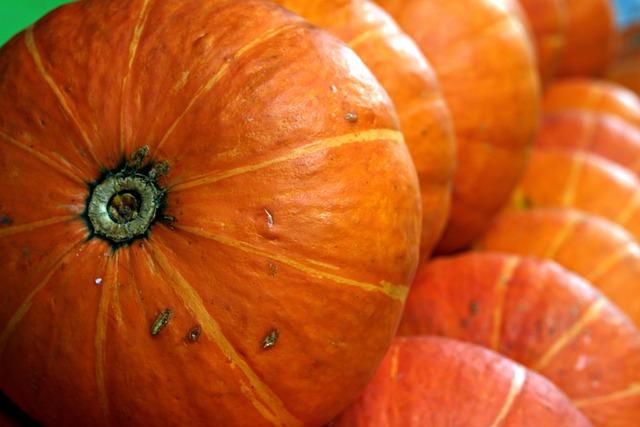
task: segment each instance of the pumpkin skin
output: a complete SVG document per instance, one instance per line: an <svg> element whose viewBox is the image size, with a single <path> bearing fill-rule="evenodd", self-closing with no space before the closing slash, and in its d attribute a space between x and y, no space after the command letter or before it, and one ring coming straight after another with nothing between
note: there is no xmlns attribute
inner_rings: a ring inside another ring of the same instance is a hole
<svg viewBox="0 0 640 427"><path fill-rule="evenodd" d="M581 78L557 80L545 93L543 100L543 107L546 112L554 112L568 110L585 110L602 113L612 114L630 122L634 125L640 127L640 99L631 91L617 84L601 80Z"/></svg>
<svg viewBox="0 0 640 427"><path fill-rule="evenodd" d="M526 30L515 15L507 11L505 3L486 0L383 0L378 2L416 42L433 66L441 85L454 120L458 145L458 168L455 176L451 216L444 235L436 248L439 253L450 252L465 247L481 234L491 219L507 201L526 163L527 153L539 122L539 87L533 49Z"/></svg>
<svg viewBox="0 0 640 427"><path fill-rule="evenodd" d="M423 256L429 255L442 233L449 215L452 181L455 168L455 136L451 116L445 102L436 77L431 67L415 44L382 9L369 0L278 0L277 2L314 24L329 31L345 42L354 50L373 73L389 94L396 108L404 135L418 173L423 204L423 216L421 250Z"/></svg>
<svg viewBox="0 0 640 427"><path fill-rule="evenodd" d="M559 75L564 76L590 75L595 76L602 75L606 69L613 56L615 47L615 26L613 5L611 0L565 0L568 18L566 46L560 62Z"/></svg>
<svg viewBox="0 0 640 427"><path fill-rule="evenodd" d="M519 0L527 16L534 37L538 63L538 70L542 81L545 86L548 85L556 74L566 45L568 18L567 8L565 0Z"/></svg>
<svg viewBox="0 0 640 427"><path fill-rule="evenodd" d="M579 209L608 219L624 227L639 240L640 238L640 181L631 171L600 156L586 152L561 149L536 147L533 151L530 162L520 184L514 193L513 203L516 208L529 209L533 207L563 207Z"/></svg>
<svg viewBox="0 0 640 427"><path fill-rule="evenodd" d="M3 279L0 309L0 389L35 419L47 425L180 425L268 426L319 425L337 415L365 387L392 340L418 259L421 215L417 177L389 98L357 56L341 42L272 3L257 1L87 1L61 7L0 50L0 178L5 183L0 190L0 269ZM101 220L119 231L134 223L116 224L148 193L115 195L100 206L108 182L118 189L125 177L160 194L139 203L159 209L149 231L117 243ZM100 216L90 217L95 202Z"/></svg>
<svg viewBox="0 0 640 427"><path fill-rule="evenodd" d="M536 146L544 148L561 148L586 151L606 158L632 171L638 175L640 171L640 129L617 117L612 115L576 110L574 111L563 111L545 114L536 139Z"/></svg>
<svg viewBox="0 0 640 427"><path fill-rule="evenodd" d="M640 96L640 54L636 54L628 57L620 58L613 62L605 74L606 79L621 85L634 92L638 96Z"/></svg>
<svg viewBox="0 0 640 427"><path fill-rule="evenodd" d="M372 382L368 385L360 399L339 418L335 425L339 427L395 427L501 426L505 427L550 426L591 426L589 422L570 402L567 397L546 379L493 352L474 345L444 338L419 336L396 338Z"/></svg>
<svg viewBox="0 0 640 427"><path fill-rule="evenodd" d="M514 256L488 253L470 253L455 257L437 259L422 265L411 288L400 329L402 335L439 335L470 342L489 348L543 375L560 388L595 425L634 427L640 417L640 333L626 316L587 282L552 262Z"/></svg>
<svg viewBox="0 0 640 427"><path fill-rule="evenodd" d="M552 260L582 277L594 285L640 327L640 248L632 236L622 228L609 221L580 211L569 209L548 209L538 208L527 211L512 211L503 213L492 225L483 238L477 242L476 248L480 250L509 253Z"/></svg>

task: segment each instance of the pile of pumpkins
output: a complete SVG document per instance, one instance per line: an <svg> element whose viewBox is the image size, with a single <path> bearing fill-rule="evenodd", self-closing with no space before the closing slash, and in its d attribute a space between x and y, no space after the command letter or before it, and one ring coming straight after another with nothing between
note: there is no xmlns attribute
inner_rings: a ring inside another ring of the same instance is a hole
<svg viewBox="0 0 640 427"><path fill-rule="evenodd" d="M46 426L123 426L550 427L561 426L638 427L640 421L640 120L638 31L615 33L611 0L210 0L82 0L59 8L13 38L0 51L0 391L26 415L0 414L0 425L19 426L27 417Z"/></svg>

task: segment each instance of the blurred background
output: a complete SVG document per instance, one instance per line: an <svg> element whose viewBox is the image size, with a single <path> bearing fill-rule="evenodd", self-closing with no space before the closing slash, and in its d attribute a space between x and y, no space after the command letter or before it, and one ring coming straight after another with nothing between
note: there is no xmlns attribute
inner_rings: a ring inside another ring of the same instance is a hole
<svg viewBox="0 0 640 427"><path fill-rule="evenodd" d="M0 1L0 45L5 43L16 33L32 23L47 12L62 4L70 2L71 0L15 0L11 1ZM628 26L634 22L640 21L640 0L614 0L617 11L617 22L620 27Z"/></svg>

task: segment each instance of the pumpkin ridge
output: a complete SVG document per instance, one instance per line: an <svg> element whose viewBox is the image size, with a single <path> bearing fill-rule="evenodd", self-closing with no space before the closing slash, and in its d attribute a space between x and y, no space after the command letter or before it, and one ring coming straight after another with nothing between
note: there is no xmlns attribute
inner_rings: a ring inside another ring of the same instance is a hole
<svg viewBox="0 0 640 427"><path fill-rule="evenodd" d="M629 247L625 246L620 249L607 257L603 258L595 265L593 270L587 274L586 273L584 278L588 281L592 283L596 283L616 266L620 263L624 261L625 256L629 253Z"/></svg>
<svg viewBox="0 0 640 427"><path fill-rule="evenodd" d="M103 167L102 163L97 157L94 151L92 142L79 120L73 113L69 104L63 93L53 78L45 68L33 34L33 25L25 30L25 44L29 53L33 60L39 73L50 88L63 109L66 115L75 126L81 137L84 143L85 148L95 163L101 168Z"/></svg>
<svg viewBox="0 0 640 427"><path fill-rule="evenodd" d="M395 33L385 26L386 27L377 27L372 29L366 30L349 41L347 43L348 46L353 49L360 44L372 38L381 37L394 34Z"/></svg>
<svg viewBox="0 0 640 427"><path fill-rule="evenodd" d="M17 234L22 233L29 232L52 225L54 225L78 219L78 215L67 215L63 216L53 217L25 224L21 224L10 226L0 228L0 238Z"/></svg>
<svg viewBox="0 0 640 427"><path fill-rule="evenodd" d="M252 254L260 256L280 262L309 275L324 280L326 280L345 285L357 287L370 292L380 292L386 295L390 298L403 302L405 300L408 292L408 287L384 281L382 281L377 285L343 277L338 275L326 272L307 266L300 262L285 256L269 252L248 243L237 240L230 237L219 235L195 228L179 224L174 224L175 228L240 250Z"/></svg>
<svg viewBox="0 0 640 427"><path fill-rule="evenodd" d="M300 157L326 149L339 147L343 145L357 143L367 143L387 140L393 143L402 143L404 140L402 133L398 131L389 129L371 129L373 130L360 131L322 139L315 141L303 146L294 148L286 154L251 165L237 167L226 171L203 174L181 182L174 183L170 188L172 192L176 192L186 190L198 186L211 184L230 177L262 169L278 163L294 160Z"/></svg>
<svg viewBox="0 0 640 427"><path fill-rule="evenodd" d="M492 314L492 328L490 342L490 348L497 351L500 347L504 313L506 308L506 296L509 282L522 262L520 258L514 256L505 262L493 287L494 289L494 293L498 295L498 300Z"/></svg>
<svg viewBox="0 0 640 427"><path fill-rule="evenodd" d="M28 296L24 300L11 316L4 329L0 334L0 357L1 357L8 341L17 326L30 309L32 301L35 297L49 282L54 274L63 263L84 240L83 240L69 246L69 248L55 261L54 261L43 279L39 282Z"/></svg>
<svg viewBox="0 0 640 427"><path fill-rule="evenodd" d="M607 301L605 298L601 297L591 304L591 305L576 321L573 325L559 335L555 341L537 361L531 364L533 370L538 371L538 372L545 368L554 357L574 339L592 322L597 319L602 312L606 305Z"/></svg>
<svg viewBox="0 0 640 427"><path fill-rule="evenodd" d="M136 21L132 36L131 43L129 47L129 55L127 65L127 69L124 75L122 83L122 101L120 119L120 148L121 152L125 152L126 147L125 124L128 115L126 106L130 105L125 101L125 92L127 91L129 83L129 79L137 52L141 36L147 21L150 0L143 0L143 4Z"/></svg>
<svg viewBox="0 0 640 427"><path fill-rule="evenodd" d="M573 400L574 405L579 408L583 408L589 406L602 404L637 396L640 396L640 383L633 383L626 389L611 393L605 395Z"/></svg>
<svg viewBox="0 0 640 427"><path fill-rule="evenodd" d="M250 388L245 385L241 379L241 389L259 413L275 425L290 426L302 426L301 422L290 413L282 401L253 370L248 363L237 351L231 342L227 339L218 323L207 310L202 299L198 293L187 281L171 264L169 260L158 245L150 247L153 253L149 254L153 264L157 264L170 279L173 284L173 291L183 302L188 311L190 311L202 328L202 333L207 334L218 347L223 355L229 359L233 365L237 366L249 382Z"/></svg>
<svg viewBox="0 0 640 427"><path fill-rule="evenodd" d="M563 193L561 196L561 206L565 207L569 207L574 204L576 195L583 174L585 163L585 158L580 155L572 157L570 170L568 174L566 185Z"/></svg>
<svg viewBox="0 0 640 427"><path fill-rule="evenodd" d="M299 22L295 22L271 29L255 39L240 48L219 68L217 72L198 89L192 99L190 100L185 109L175 120L158 143L154 152L158 153L160 149L172 134L182 120L196 103L199 101L202 96L210 91L222 77L224 77L232 64L241 58L244 54L284 32L293 29L302 27ZM156 154L152 153L151 157L152 161Z"/></svg>
<svg viewBox="0 0 640 427"><path fill-rule="evenodd" d="M77 183L85 185L85 181L81 177L81 172L77 170L74 171L66 169L68 168L50 157L32 147L15 139L9 135L1 131L0 132L0 137L6 141L10 145L27 153L63 175ZM67 166L72 166L72 164L65 159Z"/></svg>
<svg viewBox="0 0 640 427"><path fill-rule="evenodd" d="M117 285L117 278L112 279L114 266L118 264L118 251L107 262L104 283L101 288L102 292L100 296L99 304L97 312L95 341L94 341L96 353L96 366L95 370L97 390L97 395L105 419L108 423L109 415L109 403L105 380L105 373L106 345L109 315L109 311L111 304L113 290Z"/></svg>
<svg viewBox="0 0 640 427"><path fill-rule="evenodd" d="M629 221L633 219L634 216L640 208L640 191L635 191L631 198L629 199L628 204L621 209L619 215L615 218L614 222L618 223L626 228Z"/></svg>
<svg viewBox="0 0 640 427"><path fill-rule="evenodd" d="M499 427L504 421L513 407L515 401L522 391L527 377L527 372L522 366L513 364L513 376L510 388L504 402L504 403L490 427Z"/></svg>
<svg viewBox="0 0 640 427"><path fill-rule="evenodd" d="M572 212L570 216L568 221L564 225L562 229L560 229L556 236L550 244L545 250L545 252L542 257L543 258L555 259L555 258L562 246L569 238L575 231L576 228L581 221L581 217L577 215Z"/></svg>

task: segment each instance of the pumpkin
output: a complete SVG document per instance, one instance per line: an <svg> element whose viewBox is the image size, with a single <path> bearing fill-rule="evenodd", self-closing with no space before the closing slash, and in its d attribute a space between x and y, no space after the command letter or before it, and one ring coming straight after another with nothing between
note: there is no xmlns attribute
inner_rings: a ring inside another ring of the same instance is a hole
<svg viewBox="0 0 640 427"><path fill-rule="evenodd" d="M549 84L557 72L566 44L568 17L566 0L520 0L520 3L524 9L529 22L534 37L538 63L538 70L542 81L545 85Z"/></svg>
<svg viewBox="0 0 640 427"><path fill-rule="evenodd" d="M557 80L544 94L543 105L545 112L553 112L576 109L602 113L612 114L630 122L634 125L640 127L640 99L631 91L617 84L601 80L581 78Z"/></svg>
<svg viewBox="0 0 640 427"><path fill-rule="evenodd" d="M10 41L0 52L0 271L0 388L31 416L46 425L166 425L283 426L320 425L337 415L365 387L390 344L418 260L421 214L417 177L389 97L355 54L338 40L271 3L259 1L140 0L86 1L65 5Z"/></svg>
<svg viewBox="0 0 640 427"><path fill-rule="evenodd" d="M566 47L560 63L559 74L565 76L591 75L596 76L604 73L613 55L615 46L615 26L613 5L611 0L565 0L567 11L567 30Z"/></svg>
<svg viewBox="0 0 640 427"><path fill-rule="evenodd" d="M621 119L612 115L579 110L569 110L544 114L542 122L536 140L536 146L546 148L561 148L588 151L608 159L640 175L640 129Z"/></svg>
<svg viewBox="0 0 640 427"><path fill-rule="evenodd" d="M280 4L302 16L309 21L331 32L351 46L388 92L396 107L404 135L418 173L423 204L423 217L421 247L423 255L428 255L442 234L449 214L451 191L455 162L455 138L452 120L433 70L415 44L380 7L367 0L277 0Z"/></svg>
<svg viewBox="0 0 640 427"><path fill-rule="evenodd" d="M409 294L400 332L409 335L440 335L470 342L492 349L549 379L569 396L577 407L596 425L635 427L640 415L640 333L626 316L587 282L552 262L492 253L469 253L454 257L437 259L421 266Z"/></svg>
<svg viewBox="0 0 640 427"><path fill-rule="evenodd" d="M376 375L357 402L344 413L336 423L335 427L445 427L454 426L551 427L562 426L566 427L591 426L589 422L570 402L568 398L546 379L495 353L481 347L440 337L423 337L396 338Z"/></svg>
<svg viewBox="0 0 640 427"><path fill-rule="evenodd" d="M480 250L510 253L552 260L587 280L595 286L634 321L640 327L640 248L631 235L622 228L602 218L572 209L547 209L539 208L526 211L512 211L503 213L491 226L483 238L477 242L476 248Z"/></svg>
<svg viewBox="0 0 640 427"><path fill-rule="evenodd" d="M621 85L634 92L638 96L640 96L640 55L637 54L629 57L620 58L613 62L607 70L605 75L606 79Z"/></svg>
<svg viewBox="0 0 640 427"><path fill-rule="evenodd" d="M515 15L508 11L504 2L484 0L384 0L377 2L391 13L399 24L416 42L434 67L453 117L458 145L458 167L454 180L452 211L445 233L437 248L440 253L453 251L465 247L481 234L491 219L507 201L526 163L527 151L532 143L539 117L539 84L536 71L533 49L525 28Z"/></svg>
<svg viewBox="0 0 640 427"><path fill-rule="evenodd" d="M4 394L0 393L0 427L38 427L38 424L36 423L25 414L12 402L7 398Z"/></svg>
<svg viewBox="0 0 640 427"><path fill-rule="evenodd" d="M534 207L561 207L574 208L604 217L624 227L639 240L640 236L640 182L637 176L627 169L597 155L582 151L536 147L533 151L530 162L521 182L514 193L513 203L516 208L527 209ZM635 156L634 161L639 160Z"/></svg>

